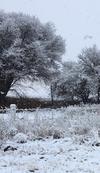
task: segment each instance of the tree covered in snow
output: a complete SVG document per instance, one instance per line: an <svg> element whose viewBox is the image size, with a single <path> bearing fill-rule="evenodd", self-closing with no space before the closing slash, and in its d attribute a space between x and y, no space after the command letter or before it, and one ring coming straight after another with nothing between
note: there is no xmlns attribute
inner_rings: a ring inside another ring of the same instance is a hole
<svg viewBox="0 0 100 173"><path fill-rule="evenodd" d="M58 95L56 96L61 96L59 97L66 99L64 100L68 100L73 101L77 99L85 103L88 101L89 96L90 92L89 85L89 81L87 77L88 76L85 76L82 72L81 67L78 63L69 61L64 63L63 64L62 74L59 80L55 83L56 85L54 86L55 92Z"/></svg>
<svg viewBox="0 0 100 173"><path fill-rule="evenodd" d="M83 103L87 103L91 95L94 100L97 99L98 104L100 101L100 49L99 51L95 45L92 47L83 49L81 53L79 54L77 62L65 62L63 65L62 74L60 78L56 83L55 87L54 87L56 95L62 97L65 99L73 101L75 99L77 99L83 102Z"/></svg>
<svg viewBox="0 0 100 173"><path fill-rule="evenodd" d="M93 93L93 94L97 95L97 101L100 102L100 50L97 49L96 45L93 45L95 46L89 48L83 49L80 55L79 56L79 62L82 68L83 73L89 77L90 79L91 90Z"/></svg>
<svg viewBox="0 0 100 173"><path fill-rule="evenodd" d="M56 36L56 31L54 26L50 23L42 24L39 20L38 18L29 16L28 15L13 13L5 13L1 11L0 14L0 97L1 99L5 97L12 86L13 85L19 80L24 79L28 79L28 78L34 81L35 80L42 79L46 81L50 80L52 77L59 69L61 61L61 56L64 54L65 50L65 43L61 36L57 35Z"/></svg>

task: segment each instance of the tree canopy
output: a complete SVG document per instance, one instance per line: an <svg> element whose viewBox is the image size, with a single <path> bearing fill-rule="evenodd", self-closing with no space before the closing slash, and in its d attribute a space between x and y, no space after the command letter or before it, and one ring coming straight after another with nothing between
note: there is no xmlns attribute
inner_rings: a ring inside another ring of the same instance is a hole
<svg viewBox="0 0 100 173"><path fill-rule="evenodd" d="M54 25L50 23L42 24L39 20L39 19L33 16L29 16L24 14L10 13L5 13L1 11L0 14L0 97L5 96L6 96L9 90L14 83L19 80L29 78L34 81L35 80L42 79L46 81L50 80L53 74L55 74L59 69L61 61L61 56L64 54L65 50L65 43L61 36L57 35L56 36L56 31Z"/></svg>
<svg viewBox="0 0 100 173"><path fill-rule="evenodd" d="M82 103L86 103L90 100L93 99L97 102L100 103L100 51L95 45L91 47L83 49L79 55L78 56L78 61L76 62L65 62L63 65L62 74L60 78L56 82L55 88L54 88L56 95L61 97L67 100L71 100L72 101L78 99L78 100L84 102Z"/></svg>

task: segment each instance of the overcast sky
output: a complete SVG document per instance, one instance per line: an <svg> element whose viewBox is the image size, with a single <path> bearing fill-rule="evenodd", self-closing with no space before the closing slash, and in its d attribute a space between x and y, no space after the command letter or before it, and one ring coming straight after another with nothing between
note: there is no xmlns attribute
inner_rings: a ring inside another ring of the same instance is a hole
<svg viewBox="0 0 100 173"><path fill-rule="evenodd" d="M56 27L58 33L60 33L66 41L66 53L64 57L65 60L71 59L72 60L76 60L77 55L80 53L81 49L87 46L92 46L90 45L96 44L100 49L100 0L0 0L0 8L3 10L13 12L11 11L22 12L36 16L42 21L40 22L46 22L50 21L54 23Z"/></svg>

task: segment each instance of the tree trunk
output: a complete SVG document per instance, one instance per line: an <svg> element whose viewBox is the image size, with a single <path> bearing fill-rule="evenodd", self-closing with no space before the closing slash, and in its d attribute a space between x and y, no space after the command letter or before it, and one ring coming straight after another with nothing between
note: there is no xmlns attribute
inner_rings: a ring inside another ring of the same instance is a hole
<svg viewBox="0 0 100 173"><path fill-rule="evenodd" d="M13 77L11 76L7 76L6 78L2 77L4 78L0 78L0 102L4 101L7 94L11 87L13 81Z"/></svg>
<svg viewBox="0 0 100 173"><path fill-rule="evenodd" d="M83 95L82 100L84 104L88 103L88 97L87 96L84 96Z"/></svg>
<svg viewBox="0 0 100 173"><path fill-rule="evenodd" d="M54 101L54 96L53 89L53 85L51 83L51 89L50 87L51 91L51 103L53 107Z"/></svg>
<svg viewBox="0 0 100 173"><path fill-rule="evenodd" d="M100 103L100 79L98 79L98 84L97 97L97 103Z"/></svg>
<svg viewBox="0 0 100 173"><path fill-rule="evenodd" d="M100 88L98 88L97 95L97 103L100 103Z"/></svg>

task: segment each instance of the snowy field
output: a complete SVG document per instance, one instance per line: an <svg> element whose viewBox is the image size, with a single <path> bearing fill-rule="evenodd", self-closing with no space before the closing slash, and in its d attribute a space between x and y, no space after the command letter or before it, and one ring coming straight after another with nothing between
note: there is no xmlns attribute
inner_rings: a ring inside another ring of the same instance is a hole
<svg viewBox="0 0 100 173"><path fill-rule="evenodd" d="M9 111L5 114L0 114L0 173L28 173L32 172L39 173L100 173L100 109L100 105L87 105L85 106L71 106L67 108L63 108L54 110L48 109L37 109L36 111L30 112L26 111L16 114L16 117L12 117Z"/></svg>

